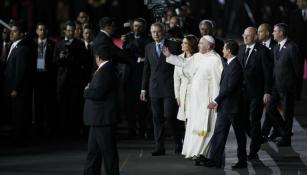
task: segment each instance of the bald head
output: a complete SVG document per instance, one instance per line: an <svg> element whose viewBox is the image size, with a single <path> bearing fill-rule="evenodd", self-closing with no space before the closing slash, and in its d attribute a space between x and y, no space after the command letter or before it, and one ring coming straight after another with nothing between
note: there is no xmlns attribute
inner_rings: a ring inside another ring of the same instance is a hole
<svg viewBox="0 0 307 175"><path fill-rule="evenodd" d="M265 23L261 24L258 28L258 32L257 30L258 36L258 40L262 41L266 41L270 39L271 37L271 33L272 29L271 25L267 24L268 23Z"/></svg>
<svg viewBox="0 0 307 175"><path fill-rule="evenodd" d="M244 31L243 35L242 36L244 40L244 44L249 45L251 45L255 43L257 39L257 29L254 27L247 27Z"/></svg>

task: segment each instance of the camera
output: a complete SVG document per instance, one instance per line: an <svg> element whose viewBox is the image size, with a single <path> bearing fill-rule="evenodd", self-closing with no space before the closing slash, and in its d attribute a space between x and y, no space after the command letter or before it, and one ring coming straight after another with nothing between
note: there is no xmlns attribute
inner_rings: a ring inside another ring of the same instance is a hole
<svg viewBox="0 0 307 175"><path fill-rule="evenodd" d="M67 59L69 56L69 45L65 43L64 47L59 53L59 58L62 59Z"/></svg>
<svg viewBox="0 0 307 175"><path fill-rule="evenodd" d="M166 7L170 6L175 7L175 8L180 6L181 0L144 0L144 4L148 6L146 7L150 10L151 10L154 21L160 21L161 19L164 15Z"/></svg>

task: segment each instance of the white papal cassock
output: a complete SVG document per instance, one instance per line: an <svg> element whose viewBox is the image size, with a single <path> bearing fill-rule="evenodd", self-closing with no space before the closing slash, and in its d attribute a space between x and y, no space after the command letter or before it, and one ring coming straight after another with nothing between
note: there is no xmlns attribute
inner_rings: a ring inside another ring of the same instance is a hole
<svg viewBox="0 0 307 175"><path fill-rule="evenodd" d="M209 142L213 134L216 120L217 114L215 110L209 110L207 106L218 94L219 90L219 86L221 75L223 69L223 65L220 56L214 51L210 51L204 54L200 53L194 54L191 58L186 61L178 56L172 55L166 58L166 62L183 68L183 72L188 78L191 82L190 97L188 100L188 110L186 115L188 119L186 129L182 153L187 158L202 155L206 155L208 150Z"/></svg>

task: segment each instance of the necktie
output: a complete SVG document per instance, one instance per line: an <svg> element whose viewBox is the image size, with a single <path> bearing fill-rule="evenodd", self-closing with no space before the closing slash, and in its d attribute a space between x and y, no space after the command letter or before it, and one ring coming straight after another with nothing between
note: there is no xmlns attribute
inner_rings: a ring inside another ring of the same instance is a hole
<svg viewBox="0 0 307 175"><path fill-rule="evenodd" d="M42 42L40 42L38 46L38 48L39 54L38 52L39 56L43 57L44 53L44 43Z"/></svg>
<svg viewBox="0 0 307 175"><path fill-rule="evenodd" d="M282 45L278 44L277 46L276 57L277 61L278 60L280 56L280 50L281 52L280 46Z"/></svg>
<svg viewBox="0 0 307 175"><path fill-rule="evenodd" d="M243 60L244 62L244 66L246 66L248 59L249 53L251 48L247 48L245 52Z"/></svg>
<svg viewBox="0 0 307 175"><path fill-rule="evenodd" d="M158 56L159 58L161 54L161 44L156 44L156 52Z"/></svg>

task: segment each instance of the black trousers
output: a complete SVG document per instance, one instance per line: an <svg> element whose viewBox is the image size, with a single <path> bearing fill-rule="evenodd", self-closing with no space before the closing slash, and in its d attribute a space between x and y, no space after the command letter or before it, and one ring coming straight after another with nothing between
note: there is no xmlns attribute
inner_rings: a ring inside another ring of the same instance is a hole
<svg viewBox="0 0 307 175"><path fill-rule="evenodd" d="M154 136L157 150L158 149L164 149L164 135L165 125L169 126L173 134L175 140L175 144L180 145L182 145L182 141L184 133L184 123L176 119L176 115L178 110L177 104L175 98L151 98L151 105L153 117L154 131Z"/></svg>
<svg viewBox="0 0 307 175"><path fill-rule="evenodd" d="M30 140L32 125L32 115L31 111L32 107L31 98L31 94L26 95L26 96L20 94L15 97L13 97L5 96L4 101L4 117L8 120L9 120L13 127L12 138L12 139L17 145L20 141L21 144L31 141Z"/></svg>
<svg viewBox="0 0 307 175"><path fill-rule="evenodd" d="M82 86L80 85L66 85L61 89L57 89L57 98L59 106L59 108L58 131L60 136L79 136L83 125L82 120L83 108L84 100L82 96ZM66 128L69 127L69 129Z"/></svg>
<svg viewBox="0 0 307 175"><path fill-rule="evenodd" d="M55 131L56 126L55 125L56 123L55 116L57 116L56 90L55 81L48 77L47 73L43 72L38 72L40 73L36 73L35 79L36 78L34 89L34 106L35 112L34 119L35 127L37 134L41 135L48 134L48 135Z"/></svg>
<svg viewBox="0 0 307 175"><path fill-rule="evenodd" d="M250 136L251 140L250 147L250 152L251 154L255 154L260 150L262 137L261 130L261 121L263 110L263 99L262 97L258 97L250 98L245 96L244 99L244 107L243 114L245 121L245 130L248 136Z"/></svg>
<svg viewBox="0 0 307 175"><path fill-rule="evenodd" d="M279 131L275 128L277 127L273 127L273 122L269 116L267 111L264 113L265 117L262 127L261 131L263 136L269 137L267 136L269 136L272 129L273 128L272 134L278 134L279 136ZM268 106L267 104L266 110L268 110Z"/></svg>
<svg viewBox="0 0 307 175"><path fill-rule="evenodd" d="M246 151L246 136L243 127L243 123L240 115L238 114L224 114L218 113L218 115L214 132L210 143L209 158L213 160L218 164L222 164L223 155L227 139L229 133L230 127L232 124L234 130L237 142L238 147L237 152L237 154L239 161L245 161L247 160Z"/></svg>
<svg viewBox="0 0 307 175"><path fill-rule="evenodd" d="M143 137L146 132L147 134L150 132L150 128L152 128L152 119L148 103L140 101L140 93L141 89L139 88L141 83L137 81L133 80L129 80L125 86L125 109L127 117L128 125L130 134L134 134L138 129L139 131L139 135Z"/></svg>
<svg viewBox="0 0 307 175"><path fill-rule="evenodd" d="M283 137L287 139L290 139L292 134L293 120L294 111L295 93L289 92L282 92L274 88L272 94L272 98L270 103L269 104L269 108L268 112L270 119L273 121L273 125L278 129L282 136ZM277 108L280 106L283 112L283 118Z"/></svg>
<svg viewBox="0 0 307 175"><path fill-rule="evenodd" d="M91 126L90 129L88 141L88 153L85 165L84 174L85 175L99 175L101 174L101 170L102 160L104 161L104 165L105 171L107 175L119 175L119 161L117 148L116 141L115 126L98 126L100 127Z"/></svg>

